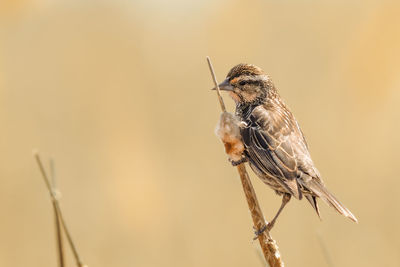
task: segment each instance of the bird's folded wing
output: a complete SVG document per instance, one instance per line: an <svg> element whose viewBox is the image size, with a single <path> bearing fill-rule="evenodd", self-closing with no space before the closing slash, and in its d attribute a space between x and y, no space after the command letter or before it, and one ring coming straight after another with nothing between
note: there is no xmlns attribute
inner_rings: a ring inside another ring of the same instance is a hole
<svg viewBox="0 0 400 267"><path fill-rule="evenodd" d="M301 199L302 195L298 179L302 179L302 177L318 177L319 175L314 167L307 148L304 137L293 116L289 113L283 111L279 112L271 112L261 106L254 109L250 116L246 119L247 127L241 129L241 133L250 161L259 169L266 174L273 176L279 182L296 198Z"/></svg>

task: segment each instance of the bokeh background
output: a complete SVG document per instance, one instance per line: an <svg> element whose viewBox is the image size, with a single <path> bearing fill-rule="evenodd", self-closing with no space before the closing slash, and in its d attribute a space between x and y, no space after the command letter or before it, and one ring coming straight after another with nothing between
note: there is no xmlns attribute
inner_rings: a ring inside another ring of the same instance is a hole
<svg viewBox="0 0 400 267"><path fill-rule="evenodd" d="M51 202L32 155L32 149L39 149L44 160L55 158L57 182L66 219L84 262L91 266L263 266L257 242L252 242L252 223L236 171L228 162L222 145L213 132L220 112L205 58L211 56L220 81L236 63L246 62L258 65L268 72L299 121L308 140L313 158L328 186L360 219L356 225L321 203L323 220L319 220L307 202L292 201L282 214L273 232L287 266L400 266L399 161L400 137L400 5L398 1L217 1L150 0L127 1L41 0L2 0L0 4L0 211L0 266L55 266L57 262ZM271 218L281 203L279 198L252 174L253 181L266 217ZM235 109L232 101L225 97L229 110ZM73 258L68 250L68 266L73 266Z"/></svg>

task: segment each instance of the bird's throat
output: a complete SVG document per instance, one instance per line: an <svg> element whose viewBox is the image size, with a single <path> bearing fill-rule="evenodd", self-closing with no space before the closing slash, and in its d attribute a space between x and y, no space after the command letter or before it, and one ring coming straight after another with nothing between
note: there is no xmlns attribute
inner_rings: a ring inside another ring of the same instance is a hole
<svg viewBox="0 0 400 267"><path fill-rule="evenodd" d="M232 91L230 92L229 93L230 97L234 100L236 104L240 103L241 101L240 97L234 92Z"/></svg>

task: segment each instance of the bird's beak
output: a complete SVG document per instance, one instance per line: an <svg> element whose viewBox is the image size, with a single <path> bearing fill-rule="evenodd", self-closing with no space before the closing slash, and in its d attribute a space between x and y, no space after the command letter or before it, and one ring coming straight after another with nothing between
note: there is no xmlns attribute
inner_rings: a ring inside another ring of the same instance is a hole
<svg viewBox="0 0 400 267"><path fill-rule="evenodd" d="M228 78L226 79L221 83L218 85L220 86L218 86L220 90L229 91L233 91L234 87L229 83L229 79ZM212 90L216 90L216 87L215 87L213 88L212 89Z"/></svg>

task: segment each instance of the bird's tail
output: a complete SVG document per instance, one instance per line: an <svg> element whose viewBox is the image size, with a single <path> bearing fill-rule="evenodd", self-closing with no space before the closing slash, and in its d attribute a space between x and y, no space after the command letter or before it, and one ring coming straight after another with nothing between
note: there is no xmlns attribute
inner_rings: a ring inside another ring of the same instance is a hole
<svg viewBox="0 0 400 267"><path fill-rule="evenodd" d="M318 181L313 179L307 183L307 188L309 189L316 195L322 199L328 204L334 208L340 213L355 222L358 222L356 217L352 214L350 210L346 208L343 204L341 204L339 200L328 191L325 186ZM319 212L315 202L311 203L311 201L309 200L311 204L315 203L316 209L319 216Z"/></svg>
<svg viewBox="0 0 400 267"><path fill-rule="evenodd" d="M319 208L316 197L311 195L305 194L306 199L308 200L311 205L315 210L319 218L321 219Z"/></svg>

